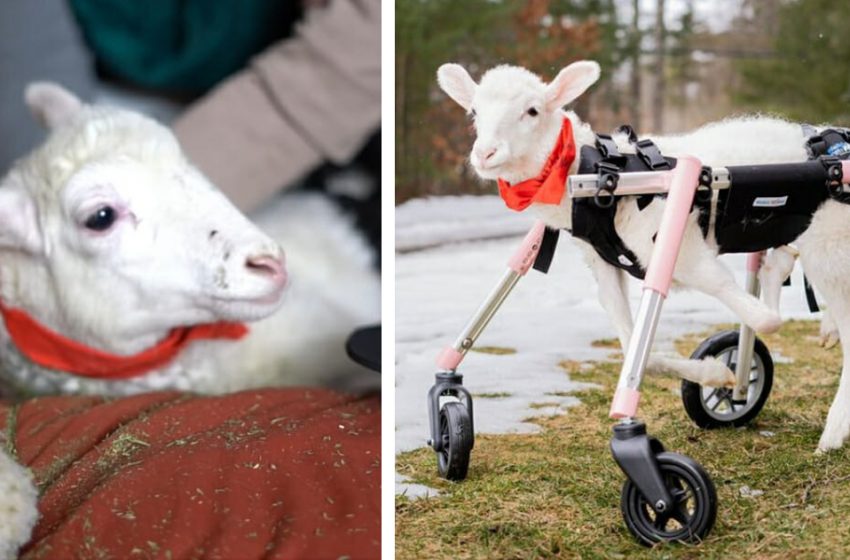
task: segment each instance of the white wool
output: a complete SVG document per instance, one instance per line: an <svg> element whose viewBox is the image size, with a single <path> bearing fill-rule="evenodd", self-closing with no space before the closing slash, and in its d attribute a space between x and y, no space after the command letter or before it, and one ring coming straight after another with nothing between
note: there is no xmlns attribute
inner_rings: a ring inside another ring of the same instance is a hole
<svg viewBox="0 0 850 560"><path fill-rule="evenodd" d="M477 137L469 160L478 175L485 179L501 178L514 183L537 175L555 143L563 118L571 119L577 148L595 143L594 132L573 113L561 109L598 78L598 65L583 61L564 68L549 85L520 67L500 66L487 72L477 85L458 64L443 65L438 72L441 87L455 100L472 100L464 109L475 112ZM676 157L690 155L711 166L802 162L807 158L801 126L774 117L744 116L710 124L687 134L650 137L665 155ZM729 271L717 258L717 249L713 234L704 239L693 212L689 219L673 276L675 286L697 289L717 298L757 331L770 332L779 328L778 291L794 262L775 251L769 257L759 276L767 305L738 287ZM795 241L806 273L823 296L830 311L830 324L823 329L826 338L840 335L842 342L850 339L850 251L845 241L850 237L850 206L828 201L813 216L811 226ZM641 211L632 196L619 200L614 226L618 234L644 265L649 261L666 200L658 198ZM633 328L623 271L604 262L589 245L580 241L598 284L600 301L610 317L624 349L628 347ZM850 347L844 349L844 366L841 381L818 447L820 451L840 447L850 435ZM664 359L653 355L648 366L649 371L668 370L700 384L717 385L733 383L733 373L719 362ZM551 227L566 228L571 226L571 201L566 195L559 206L533 204L542 219ZM614 135L621 153L635 153L624 134ZM556 98L556 105L540 105L556 91L569 93ZM569 173L574 174L578 167L578 155Z"/></svg>
<svg viewBox="0 0 850 560"><path fill-rule="evenodd" d="M15 462L4 450L0 450L0 560L10 560L16 557L18 548L27 542L31 531L38 519L37 502L38 494L29 471ZM0 436L0 445L5 445L5 439Z"/></svg>
<svg viewBox="0 0 850 560"><path fill-rule="evenodd" d="M349 218L320 194L289 194L272 201L250 222L185 159L171 131L142 115L111 108L84 106L59 86L41 84L27 90L27 100L35 115L54 129L43 145L17 163L0 182L0 296L7 307L23 309L43 325L79 343L119 355L131 355L149 348L177 327L221 321L249 322L250 334L239 340L209 340L193 342L167 366L127 380L97 380L35 366L17 349L0 320L0 384L22 395L75 393L119 396L154 390L171 389L213 394L267 386L322 385L356 389L379 387L380 377L353 363L345 352L345 340L355 328L380 321L380 278L372 266L372 252ZM13 557L29 535L36 518L37 494L26 471L0 450L0 558ZM113 208L116 219L105 231L94 231L85 224L103 207ZM250 263L283 263L290 281L281 298L282 272Z"/></svg>

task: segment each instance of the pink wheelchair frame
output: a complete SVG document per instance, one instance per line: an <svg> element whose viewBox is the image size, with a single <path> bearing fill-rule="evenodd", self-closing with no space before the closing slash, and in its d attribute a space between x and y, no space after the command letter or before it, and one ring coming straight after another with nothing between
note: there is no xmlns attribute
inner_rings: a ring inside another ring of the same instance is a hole
<svg viewBox="0 0 850 560"><path fill-rule="evenodd" d="M667 199L651 258L647 267L633 333L624 357L618 384L611 403L609 417L618 420L611 443L612 454L627 477L623 492L623 515L627 526L643 545L666 541L699 542L711 531L716 514L716 493L710 477L696 461L682 455L666 452L657 439L647 435L645 425L636 419L640 400L640 387L650 354L663 304L668 294L687 222L702 173L711 173L711 189L730 188L729 171L725 168L707 169L695 157L681 157L673 170L620 173L615 189L600 189L598 175L578 175L568 178L568 197L583 197L667 193ZM440 475L451 480L461 480L466 477L470 450L473 446L472 400L457 370L465 356L521 277L526 274L538 255L545 230L543 222L537 220L509 261L505 273L454 342L439 354L436 384L429 391L430 444L437 453ZM736 383L732 393L733 403L747 398L756 339L753 330L742 324L737 339ZM752 295L759 296L758 275L764 252L747 254L746 288ZM828 178L841 186L850 183L850 161L842 161L839 169L828 169Z"/></svg>

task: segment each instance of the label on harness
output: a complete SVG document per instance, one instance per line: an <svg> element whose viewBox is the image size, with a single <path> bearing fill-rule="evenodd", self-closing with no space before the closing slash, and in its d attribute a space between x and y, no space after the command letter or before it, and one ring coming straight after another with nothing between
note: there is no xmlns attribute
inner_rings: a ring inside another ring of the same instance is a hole
<svg viewBox="0 0 850 560"><path fill-rule="evenodd" d="M786 196L766 197L758 197L754 199L752 206L755 207L781 207L786 205L788 198L787 194Z"/></svg>
<svg viewBox="0 0 850 560"><path fill-rule="evenodd" d="M622 254L619 254L617 258L620 263L625 266L629 267L634 265L634 263L626 256Z"/></svg>
<svg viewBox="0 0 850 560"><path fill-rule="evenodd" d="M840 157L849 153L850 153L850 144L844 142L840 142L831 145L827 148L826 153L831 156Z"/></svg>

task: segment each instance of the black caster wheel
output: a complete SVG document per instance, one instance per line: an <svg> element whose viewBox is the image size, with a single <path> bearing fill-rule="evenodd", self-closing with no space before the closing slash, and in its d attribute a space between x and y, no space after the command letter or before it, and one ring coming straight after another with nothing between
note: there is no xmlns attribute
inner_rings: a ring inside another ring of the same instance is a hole
<svg viewBox="0 0 850 560"><path fill-rule="evenodd" d="M661 475L674 502L664 513L656 512L643 496L631 480L627 480L623 487L621 495L621 511L628 529L643 546L650 546L664 542L673 542L696 543L701 542L711 531L716 517L717 507L717 500L715 488L709 476L697 462L690 458L676 453L662 452L656 456Z"/></svg>
<svg viewBox="0 0 850 560"><path fill-rule="evenodd" d="M753 358L749 375L749 385L746 402L733 401L733 388L704 387L689 381L683 381L681 388L682 401L686 412L696 425L703 428L737 427L747 424L759 414L767 400L772 388L774 369L773 362L767 347L759 338L755 338ZM714 357L722 361L734 372L737 362L739 333L735 331L724 331L705 340L691 355L691 359L702 359L708 357Z"/></svg>
<svg viewBox="0 0 850 560"><path fill-rule="evenodd" d="M442 442L442 450L437 453L439 475L447 480L458 481L465 479L467 475L471 451L473 444L472 424L467 407L459 402L448 402L441 408L439 417L440 435Z"/></svg>

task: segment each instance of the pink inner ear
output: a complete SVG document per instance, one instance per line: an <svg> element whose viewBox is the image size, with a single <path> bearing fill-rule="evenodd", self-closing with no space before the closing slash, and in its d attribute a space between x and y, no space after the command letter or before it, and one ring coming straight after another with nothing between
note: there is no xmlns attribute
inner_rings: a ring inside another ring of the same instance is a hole
<svg viewBox="0 0 850 560"><path fill-rule="evenodd" d="M25 92L25 100L34 116L45 126L49 129L55 128L69 121L82 108L82 103L77 97L57 84L46 82L36 82L29 85Z"/></svg>
<svg viewBox="0 0 850 560"><path fill-rule="evenodd" d="M0 246L32 252L38 251L41 246L41 237L36 216L35 207L29 194L16 185L5 185L0 188Z"/></svg>

